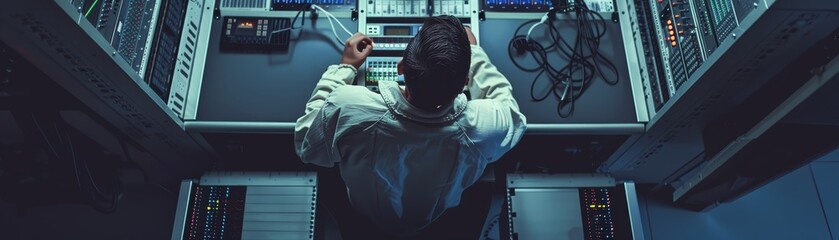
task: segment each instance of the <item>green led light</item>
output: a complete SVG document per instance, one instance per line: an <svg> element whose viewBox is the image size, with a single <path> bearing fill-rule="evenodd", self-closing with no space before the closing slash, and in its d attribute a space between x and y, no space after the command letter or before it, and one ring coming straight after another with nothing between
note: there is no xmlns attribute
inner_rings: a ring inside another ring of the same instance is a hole
<svg viewBox="0 0 839 240"><path fill-rule="evenodd" d="M86 18L92 10L96 5L98 2L98 0L95 0L93 3L84 15Z"/></svg>

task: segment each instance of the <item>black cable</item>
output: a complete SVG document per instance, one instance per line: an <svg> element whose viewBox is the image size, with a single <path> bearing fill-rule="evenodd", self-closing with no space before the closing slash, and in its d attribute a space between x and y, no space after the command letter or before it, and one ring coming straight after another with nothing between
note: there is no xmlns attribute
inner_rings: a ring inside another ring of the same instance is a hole
<svg viewBox="0 0 839 240"><path fill-rule="evenodd" d="M46 144L47 157L54 157L57 162L72 161L73 165L73 172L75 179L75 184L82 196L87 196L85 200L95 209L104 213L110 213L116 210L121 192L121 185L118 178L114 184L105 188L96 182L88 163L85 158L77 159L76 148L72 136L67 130L68 126L65 122L55 121L52 122L54 133L47 133L48 129L44 129L34 113L29 114L38 132ZM54 145L54 137L59 140L60 145ZM100 200L109 201L108 205L101 204ZM86 180L82 175L87 174ZM44 126L48 128L49 122Z"/></svg>
<svg viewBox="0 0 839 240"><path fill-rule="evenodd" d="M296 30L301 28L305 25L306 11L304 11L311 7L311 4L303 4L301 8L296 14L294 18L292 20L289 27L287 28L271 31L268 36L270 41L274 34L287 31ZM301 13L302 13L303 18L300 25L296 27L294 26L298 18L300 17Z"/></svg>
<svg viewBox="0 0 839 240"><path fill-rule="evenodd" d="M119 142L120 146L125 157L125 161L123 163L140 171L143 177L144 184L149 185L148 181L149 179L147 172L134 161L131 157L128 151L124 140L120 139ZM178 194L168 189L162 185L155 183L154 185L167 193L175 198L178 198Z"/></svg>
<svg viewBox="0 0 839 240"><path fill-rule="evenodd" d="M302 28L305 24L306 12L306 10L311 8L311 4L304 4L301 8L296 14L294 18L292 20L290 26L291 29L298 29ZM298 27L294 27L294 25L301 14L302 12L302 16L301 25Z"/></svg>
<svg viewBox="0 0 839 240"><path fill-rule="evenodd" d="M524 36L517 33L525 26L531 23L537 22L539 20L531 20L524 23L518 27L514 33L513 39L511 39L508 45L508 56L515 66L521 70L528 72L533 72L541 70L541 66L532 69L524 67L517 62L512 54L512 49L518 49L514 45L518 43L515 41L525 41L525 48L527 44Z"/></svg>
<svg viewBox="0 0 839 240"><path fill-rule="evenodd" d="M30 115L41 136L47 145L49 150L53 153L55 160L60 162L64 160L53 145L51 141L47 136L44 129L40 125L38 120L34 113L30 113ZM74 160L73 164L74 170L74 174L76 182L77 187L81 188L81 182L80 180L78 166ZM56 131L56 134L63 145L63 140L61 140L61 135L56 125L53 124Z"/></svg>
<svg viewBox="0 0 839 240"><path fill-rule="evenodd" d="M119 198L121 191L120 183L118 178L116 179L116 183L113 184L110 194L102 190L93 178L93 174L86 159L77 160L75 152L75 148L70 134L66 131L65 127L62 127L59 132L59 136L63 134L67 142L69 148L70 156L74 162L74 164L78 161L83 166L90 184L89 188L91 205L100 212L107 213L111 213L115 211L118 204ZM103 199L110 202L110 205L106 206L99 205L98 199Z"/></svg>
<svg viewBox="0 0 839 240"><path fill-rule="evenodd" d="M44 131L40 126L34 114L35 113L30 113L32 119L44 140L53 154L57 159L61 159L61 158L47 137Z"/></svg>
<svg viewBox="0 0 839 240"><path fill-rule="evenodd" d="M550 16L546 22L549 42L545 43L540 42L519 33L523 27L530 25L540 20L531 20L524 23L517 28L508 44L508 56L515 66L523 71L537 73L531 84L530 95L532 101L543 101L552 95L559 99L556 110L558 115L562 118L570 117L574 110L574 103L589 87L596 78L602 79L609 85L616 85L621 78L616 65L611 60L600 54L599 49L600 44L607 31L605 19L598 13L590 10L584 1L577 1L575 26L577 31L572 41L563 36ZM514 50L520 53L526 51L536 64L536 66L526 66L518 61L513 55ZM549 81L546 92L537 94L536 90L538 81L543 78ZM563 66L552 64L548 57L554 54L567 61ZM549 14L555 14L552 10Z"/></svg>

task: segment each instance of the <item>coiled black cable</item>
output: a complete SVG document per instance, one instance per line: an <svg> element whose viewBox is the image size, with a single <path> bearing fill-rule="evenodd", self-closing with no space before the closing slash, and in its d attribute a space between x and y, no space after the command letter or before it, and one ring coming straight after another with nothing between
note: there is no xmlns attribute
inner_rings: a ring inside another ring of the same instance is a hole
<svg viewBox="0 0 839 240"><path fill-rule="evenodd" d="M577 0L575 10L576 17L575 21L576 33L572 40L562 36L554 22L556 16L549 16L549 20L544 23L547 27L550 42L546 45L540 42L519 33L524 26L529 26L540 20L527 21L518 27L508 45L508 56L515 66L523 71L536 73L530 88L531 101L543 101L552 95L559 99L556 110L560 118L566 118L571 116L574 110L574 103L589 87L597 76L609 85L616 85L620 79L620 75L615 64L599 52L601 40L606 35L606 21L599 13L589 9L583 0ZM519 63L513 55L513 50L521 53L526 52L536 61L536 66L529 67ZM537 83L541 78L549 81L547 92L536 94ZM568 60L562 65L553 64L548 60L549 54L559 54L561 59ZM557 14L552 11L547 14Z"/></svg>

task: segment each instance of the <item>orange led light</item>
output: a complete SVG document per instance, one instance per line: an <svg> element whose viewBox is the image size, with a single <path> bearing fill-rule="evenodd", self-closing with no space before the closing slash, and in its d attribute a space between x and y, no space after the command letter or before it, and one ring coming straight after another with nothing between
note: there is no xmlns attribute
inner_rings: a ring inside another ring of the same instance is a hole
<svg viewBox="0 0 839 240"><path fill-rule="evenodd" d="M253 28L253 23L251 22L240 22L238 26L241 28Z"/></svg>
<svg viewBox="0 0 839 240"><path fill-rule="evenodd" d="M673 41L677 40L676 39L676 37L674 36L670 36L670 40Z"/></svg>
<svg viewBox="0 0 839 240"><path fill-rule="evenodd" d="M671 34L671 36L674 35L674 31L672 30L668 32L670 36ZM681 31L680 32L681 34Z"/></svg>
<svg viewBox="0 0 839 240"><path fill-rule="evenodd" d="M672 20L668 19L666 23L669 25L672 24Z"/></svg>
<svg viewBox="0 0 839 240"><path fill-rule="evenodd" d="M671 44L671 46L675 47L677 44L675 41L672 41Z"/></svg>
<svg viewBox="0 0 839 240"><path fill-rule="evenodd" d="M672 25L668 25L667 28L669 30L673 30L674 29Z"/></svg>

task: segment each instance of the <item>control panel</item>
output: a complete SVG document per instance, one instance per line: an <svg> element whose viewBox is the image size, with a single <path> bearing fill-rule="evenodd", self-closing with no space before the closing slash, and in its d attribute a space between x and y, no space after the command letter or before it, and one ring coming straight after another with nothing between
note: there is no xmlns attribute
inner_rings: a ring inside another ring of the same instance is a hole
<svg viewBox="0 0 839 240"><path fill-rule="evenodd" d="M288 30L290 26L290 18L250 17L236 17L228 16L224 18L222 26L221 49L225 51L250 50L277 51L288 51L290 34Z"/></svg>
<svg viewBox="0 0 839 240"><path fill-rule="evenodd" d="M650 2L647 0L634 0L634 9L636 13L637 24L637 37L636 48L642 50L637 53L642 56L642 64L641 79L645 84L649 102L648 107L655 110L659 110L670 97L670 93L664 71L662 56L659 54L661 47L657 42L655 24L651 23L655 18L650 9Z"/></svg>
<svg viewBox="0 0 839 240"><path fill-rule="evenodd" d="M374 42L376 47L375 51L404 51L408 44L420 30L423 24L419 23L368 23L365 29L365 34L369 36ZM472 27L471 24L464 24L464 26Z"/></svg>
<svg viewBox="0 0 839 240"><path fill-rule="evenodd" d="M210 15L205 13L212 11L215 1L207 0L74 0L70 2L78 9L81 16L95 27L114 49L116 54L123 58L126 62L152 90L178 116L183 117L186 106L187 96L194 68L203 68L203 55L207 48L200 43L207 41Z"/></svg>
<svg viewBox="0 0 839 240"><path fill-rule="evenodd" d="M376 50L404 50L407 46L407 45L419 31L422 25L418 23L368 23L366 29L366 33L374 42L376 46Z"/></svg>
<svg viewBox="0 0 839 240"><path fill-rule="evenodd" d="M661 61L660 66L663 70L665 82L659 87L668 94L667 99L676 93L677 87L677 83L683 83L687 81L687 76L682 58L682 53L678 43L682 41L677 34L682 25L677 26L678 22L674 20L670 0L647 0L651 16L648 20L655 37L654 40L658 46L656 54Z"/></svg>
<svg viewBox="0 0 839 240"><path fill-rule="evenodd" d="M117 33L114 38L115 46L120 55L124 57L138 73L145 69L145 61L148 55L145 49L148 49L150 32L153 27L152 21L156 16L157 7L161 1L133 0L127 0L127 4L124 8L124 18L120 19L117 24Z"/></svg>
<svg viewBox="0 0 839 240"><path fill-rule="evenodd" d="M609 188L579 188L583 212L584 232L585 239L616 239L615 228L615 223L613 217L612 195Z"/></svg>
<svg viewBox="0 0 839 240"><path fill-rule="evenodd" d="M317 191L316 174L311 172L213 172L205 174L200 180L183 180L181 184L172 235L173 239L315 239L315 216L317 205Z"/></svg>
<svg viewBox="0 0 839 240"><path fill-rule="evenodd" d="M469 0L433 0L432 2L433 16L446 15L451 15L457 17L469 17L470 14L477 13L471 6Z"/></svg>
<svg viewBox="0 0 839 240"><path fill-rule="evenodd" d="M116 50L119 55L123 57L139 75L144 77L152 36L162 0L74 0L73 4L77 7L84 18L97 28L100 33L105 37Z"/></svg>
<svg viewBox="0 0 839 240"><path fill-rule="evenodd" d="M370 87L374 91L378 89L377 85L379 81L397 81L400 85L404 85L404 80L401 75L398 74L397 68L397 64L401 59L401 57L368 57L364 66L365 70L365 85Z"/></svg>
<svg viewBox="0 0 839 240"><path fill-rule="evenodd" d="M413 39L420 31L426 18L439 15L452 15L459 19L463 25L469 27L477 39L479 35L478 14L479 1L473 0L404 0L400 1L388 0L369 0L359 2L359 30L369 36L375 44L375 49L360 70L359 76L364 76L364 85L374 91L378 90L378 81L397 81L403 84L402 76L398 75L396 65L400 60L404 50Z"/></svg>
<svg viewBox="0 0 839 240"><path fill-rule="evenodd" d="M704 0L689 0L692 8L696 34L702 46L703 54L706 59L718 47L718 43L714 34L710 13L707 6L707 2Z"/></svg>
<svg viewBox="0 0 839 240"><path fill-rule="evenodd" d="M245 207L245 193L246 187L242 186L204 186L194 185L187 214L186 223L183 239L242 239L242 225Z"/></svg>
<svg viewBox="0 0 839 240"><path fill-rule="evenodd" d="M697 14L690 3L695 1L682 1L670 0L670 11L673 23L667 27L672 26L674 30L668 30L668 37L671 39L677 39L678 44L682 51L683 56L682 59L685 65L685 70L688 77L697 69L704 60L702 48L700 41L699 35L702 31L697 31ZM678 82L677 87L681 86L682 82ZM670 35L671 31L675 31L675 34Z"/></svg>
<svg viewBox="0 0 839 240"><path fill-rule="evenodd" d="M550 0L484 0L484 7L487 11L504 12L546 12L553 6L553 2Z"/></svg>
<svg viewBox="0 0 839 240"><path fill-rule="evenodd" d="M635 195L634 182L617 183L612 179L595 175L555 174L507 174L507 196L506 213L501 222L506 224L507 236L502 235L500 239L554 239L558 236L563 236L567 239L589 239L593 240L614 239L644 239L639 219L640 213Z"/></svg>
<svg viewBox="0 0 839 240"><path fill-rule="evenodd" d="M724 41L731 33L737 25L737 20L735 16L734 8L732 0L707 0L708 9L710 13L710 18L716 38L718 43Z"/></svg>
<svg viewBox="0 0 839 240"><path fill-rule="evenodd" d="M152 42L151 49L153 50L149 60L150 67L146 76L146 81L154 92L164 101L168 101L172 83L173 74L177 65L178 54L187 4L187 1L165 1L162 7L167 13L159 20L154 32L156 37ZM176 98L180 98L178 104L182 104L184 95L179 94ZM191 35L191 41L195 41L196 36ZM194 56L191 52L187 56ZM194 35L195 30L191 30Z"/></svg>
<svg viewBox="0 0 839 240"><path fill-rule="evenodd" d="M639 54L643 54L644 66L645 71L641 73L644 84L648 89L647 94L652 101L649 105L657 111L688 81L706 60L717 48L720 42L726 38L737 24L731 0L634 0L635 16L638 20L637 39L640 43Z"/></svg>
<svg viewBox="0 0 839 240"><path fill-rule="evenodd" d="M552 6L559 12L573 12L577 5L575 0L483 0L483 9L493 12L547 12ZM589 0L584 3L591 11L598 12L615 12L614 0Z"/></svg>
<svg viewBox="0 0 839 240"><path fill-rule="evenodd" d="M366 4L366 8L360 8L368 10L365 13L370 17L421 17L428 16L429 3L425 0L370 0L363 2Z"/></svg>

